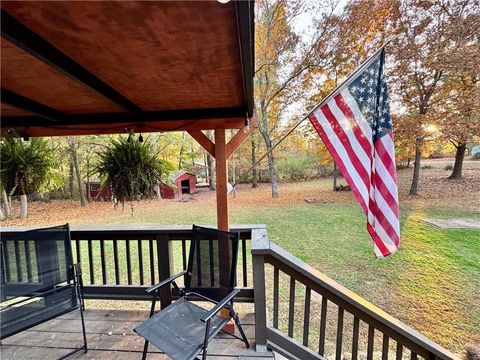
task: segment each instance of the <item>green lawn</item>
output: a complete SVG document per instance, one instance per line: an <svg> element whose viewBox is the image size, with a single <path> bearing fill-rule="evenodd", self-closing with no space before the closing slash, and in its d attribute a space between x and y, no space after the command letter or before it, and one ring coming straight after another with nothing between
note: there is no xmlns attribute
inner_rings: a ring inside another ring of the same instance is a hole
<svg viewBox="0 0 480 360"><path fill-rule="evenodd" d="M467 343L480 343L480 230L441 230L420 220L424 217L480 217L477 212L446 209L436 206L430 209L421 202L409 203L401 208L401 250L389 258L377 260L373 256L373 248L365 226L365 219L360 208L355 202L324 204L279 204L245 207L232 205L231 222L235 224L266 224L270 239L335 280L451 350L459 353ZM140 208L135 210L133 219L127 211L114 218L106 222L124 224L130 218L131 222L149 224L211 224L215 222L214 209L210 206L202 207L196 204L186 211L169 209L165 214Z"/></svg>
<svg viewBox="0 0 480 360"><path fill-rule="evenodd" d="M479 181L449 182L440 178L445 176L441 170L429 170L432 179L441 179L442 183L433 189L428 189L429 181L421 181L431 198L423 197L412 198L405 195L407 181L402 180L401 197L401 248L396 254L386 259L374 259L371 240L365 228L365 217L350 193L332 193L330 179L293 184L282 184L280 200L271 200L267 184L253 191L247 187L240 188L236 199L231 199L231 224L266 224L270 239L317 269L452 351L459 353L467 343L480 344L480 230L443 230L423 222L421 218L453 218L457 217L480 218L478 206ZM216 210L214 192L205 191L196 195L187 203L172 201L158 201L135 203L133 214L129 207L113 209L109 203L91 203L84 209L75 202L53 202L49 204L31 204L31 214L28 220L28 225L43 225L64 223L109 225L122 224L214 224ZM304 198L320 197L324 203L306 204ZM111 259L111 245L106 244L107 259ZM25 225L19 220L14 220L7 225ZM136 255L136 246L132 246L132 257ZM177 245L176 258L181 256Z"/></svg>

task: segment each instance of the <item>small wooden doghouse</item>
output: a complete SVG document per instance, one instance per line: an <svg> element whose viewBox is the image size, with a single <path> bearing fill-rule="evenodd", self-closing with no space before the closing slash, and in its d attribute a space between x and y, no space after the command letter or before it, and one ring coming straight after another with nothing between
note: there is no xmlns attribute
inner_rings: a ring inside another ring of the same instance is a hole
<svg viewBox="0 0 480 360"><path fill-rule="evenodd" d="M188 194L192 194L196 192L196 186L197 180L196 175L193 174L188 172L180 172L175 175L174 180L175 185L176 184L177 188L178 198L181 199L183 195Z"/></svg>

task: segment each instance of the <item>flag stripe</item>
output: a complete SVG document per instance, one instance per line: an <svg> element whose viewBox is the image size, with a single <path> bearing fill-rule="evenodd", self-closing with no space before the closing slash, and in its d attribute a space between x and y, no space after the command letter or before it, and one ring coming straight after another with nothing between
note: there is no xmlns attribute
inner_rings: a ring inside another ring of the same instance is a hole
<svg viewBox="0 0 480 360"><path fill-rule="evenodd" d="M361 113L359 112L355 115L350 106L345 102L344 97L348 91L346 89L343 93L339 93L338 95L334 97L336 104L343 113L346 118L349 122L355 136L362 147L366 155L371 159L371 145L367 137L368 135L371 139L371 132L366 134L364 132L359 125L362 121ZM365 122L367 126L369 125Z"/></svg>
<svg viewBox="0 0 480 360"><path fill-rule="evenodd" d="M368 202L364 198L357 187L355 183L352 179L347 169L338 153L335 150L334 146L325 132L324 129L318 120L315 114L312 113L309 118L312 123L322 139L322 140L334 159L337 165L340 169L347 182L356 196L359 201L362 208L366 215L368 212Z"/></svg>
<svg viewBox="0 0 480 360"><path fill-rule="evenodd" d="M328 103L322 107L321 110L323 114L330 124L335 134L342 144L346 152L346 153L357 173L365 184L366 189L370 189L370 177L362 163L353 148L347 135L333 114L330 108L330 103Z"/></svg>

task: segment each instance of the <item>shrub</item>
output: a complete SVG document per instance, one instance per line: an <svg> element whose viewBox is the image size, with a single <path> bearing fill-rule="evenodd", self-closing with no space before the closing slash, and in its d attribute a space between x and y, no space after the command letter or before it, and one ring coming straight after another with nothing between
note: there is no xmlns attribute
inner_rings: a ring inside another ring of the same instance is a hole
<svg viewBox="0 0 480 360"><path fill-rule="evenodd" d="M46 138L33 138L28 141L18 138L7 138L2 140L0 148L1 156L1 180L6 192L10 195L27 195L36 192L42 192L60 185L62 180L55 168L57 164L57 159L55 151Z"/></svg>
<svg viewBox="0 0 480 360"><path fill-rule="evenodd" d="M474 160L480 160L480 152L475 154L472 156L473 161Z"/></svg>
<svg viewBox="0 0 480 360"><path fill-rule="evenodd" d="M453 165L449 164L445 166L444 169L446 171L452 171L453 169Z"/></svg>

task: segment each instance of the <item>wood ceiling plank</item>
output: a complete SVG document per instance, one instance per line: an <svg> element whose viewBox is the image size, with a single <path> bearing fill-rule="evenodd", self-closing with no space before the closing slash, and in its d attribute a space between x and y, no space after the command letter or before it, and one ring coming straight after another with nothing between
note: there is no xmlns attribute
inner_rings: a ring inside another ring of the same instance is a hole
<svg viewBox="0 0 480 360"><path fill-rule="evenodd" d="M215 1L201 2L92 2L48 1L21 2L2 2L2 8L39 35L125 96L144 110L154 110L192 108L233 107L246 105L243 90L242 69L234 2L223 5Z"/></svg>
<svg viewBox="0 0 480 360"><path fill-rule="evenodd" d="M82 85L60 73L2 38L1 47L1 79L2 87L49 107L61 112L69 114L80 114L111 112L119 112L121 110L92 91Z"/></svg>

